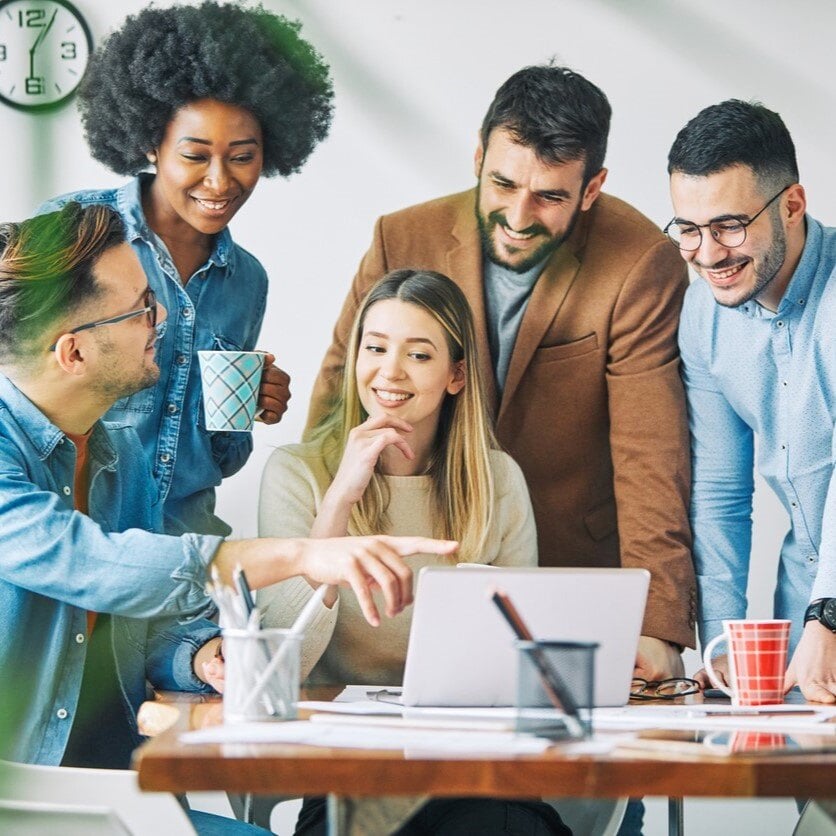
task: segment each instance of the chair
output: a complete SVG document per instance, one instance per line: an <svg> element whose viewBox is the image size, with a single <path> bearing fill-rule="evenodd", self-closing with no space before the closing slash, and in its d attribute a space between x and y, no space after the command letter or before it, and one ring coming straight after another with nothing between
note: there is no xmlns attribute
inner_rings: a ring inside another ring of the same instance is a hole
<svg viewBox="0 0 836 836"><path fill-rule="evenodd" d="M811 800L805 806L793 832L793 836L836 836L836 800Z"/></svg>
<svg viewBox="0 0 836 836"><path fill-rule="evenodd" d="M48 832L59 832L64 836L87 836L91 834L134 835L195 836L195 832L186 814L172 795L165 793L147 793L140 790L135 772L127 770L88 769L20 764L0 760L0 832L42 834Z"/></svg>
<svg viewBox="0 0 836 836"><path fill-rule="evenodd" d="M36 802L19 802L0 800L0 832L22 836L42 836L49 833L59 833L63 836L132 836L112 810L102 807L61 805Z"/></svg>
<svg viewBox="0 0 836 836"><path fill-rule="evenodd" d="M615 836L623 819L629 798L607 799L582 799L561 798L557 799L543 799L556 810L565 824L576 834L584 834L584 836Z"/></svg>

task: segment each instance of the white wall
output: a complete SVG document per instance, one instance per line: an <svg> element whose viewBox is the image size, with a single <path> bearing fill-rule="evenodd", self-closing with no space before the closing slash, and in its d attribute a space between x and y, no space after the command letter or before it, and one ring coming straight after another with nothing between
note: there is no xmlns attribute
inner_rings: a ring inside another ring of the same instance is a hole
<svg viewBox="0 0 836 836"><path fill-rule="evenodd" d="M831 224L836 216L836 103L833 34L836 29L836 5L824 0L796 0L791 4L756 0L684 2L680 0L501 0L264 0L264 6L302 20L304 33L330 61L335 79L336 110L332 133L300 173L289 180L265 180L233 223L234 237L263 261L272 281L261 347L274 351L293 379L291 408L280 425L256 429L256 450L246 469L225 484L219 494L220 513L234 526L236 535L253 535L260 470L271 448L297 439L303 426L310 389L337 312L378 214L473 185L472 158L478 126L497 86L518 67L555 57L603 87L614 108L607 190L630 201L661 225L671 216L665 169L666 153L678 129L701 108L729 97L756 98L782 114L794 137L811 213ZM4 219L25 217L43 198L71 189L116 184L119 179L89 160L73 106L51 117L34 117L4 108L0 139L5 167L0 216ZM757 497L751 615L769 613L777 550L787 521L777 501L760 485ZM87 15L97 39L143 5L139 0L74 0Z"/></svg>
<svg viewBox="0 0 836 836"><path fill-rule="evenodd" d="M379 214L473 184L472 157L480 120L498 85L517 68L553 57L583 73L606 91L614 107L607 190L630 201L661 225L671 216L665 169L667 151L678 129L702 107L729 97L756 98L782 114L793 135L812 214L831 222L836 214L836 117L832 34L836 29L836 4L799 0L791 5L750 0L707 0L698 4L672 0L457 0L353 0L349 4L315 0L264 0L267 7L302 20L304 33L331 62L337 94L333 130L298 176L264 181L232 224L236 239L262 259L272 281L261 346L273 350L293 378L291 408L279 426L256 428L256 451L243 472L226 482L219 493L220 511L241 537L256 533L256 500L260 471L271 447L296 440L304 423L309 392L339 307ZM0 203L2 219L25 217L44 198L70 189L118 184L120 179L89 159L73 105L54 115L37 117L4 108L0 143L7 168ZM775 498L762 487L757 498L752 615L769 612L775 560L786 519ZM139 0L77 0L97 39L145 4Z"/></svg>

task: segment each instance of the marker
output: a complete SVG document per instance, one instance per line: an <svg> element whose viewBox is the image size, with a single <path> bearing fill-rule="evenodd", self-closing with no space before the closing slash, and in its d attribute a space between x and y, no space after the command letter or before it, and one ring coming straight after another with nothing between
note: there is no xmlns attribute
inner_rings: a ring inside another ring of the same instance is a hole
<svg viewBox="0 0 836 836"><path fill-rule="evenodd" d="M573 697L541 648L536 647L525 649L536 668L546 695L556 709L564 713L566 725L573 737L586 737L586 731L580 721L578 708ZM531 642L535 641L530 631L507 594L495 588L491 593L491 598L513 630L518 639Z"/></svg>

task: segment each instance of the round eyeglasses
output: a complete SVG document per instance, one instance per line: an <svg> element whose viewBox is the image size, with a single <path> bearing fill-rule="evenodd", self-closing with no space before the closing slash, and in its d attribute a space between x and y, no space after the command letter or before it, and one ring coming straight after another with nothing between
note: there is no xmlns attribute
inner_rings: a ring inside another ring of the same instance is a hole
<svg viewBox="0 0 836 836"><path fill-rule="evenodd" d="M741 246L746 239L748 227L779 197L793 184L786 186L769 200L755 215L748 219L744 219L732 215L720 217L712 220L705 224L696 224L689 221L674 218L667 225L663 231L680 250L691 252L698 250L702 244L703 236L702 230L707 228L713 240L722 246L731 249Z"/></svg>
<svg viewBox="0 0 836 836"><path fill-rule="evenodd" d="M676 677L652 682L642 678L633 678L630 693L630 700L670 700L689 695L698 693L700 689L699 683L694 679L683 677Z"/></svg>
<svg viewBox="0 0 836 836"><path fill-rule="evenodd" d="M106 325L118 323L145 314L147 318L147 326L152 329L156 327L158 315L158 306L156 293L148 286L143 294L143 307L127 313L108 318L87 323L68 330L65 334L72 334ZM54 351L58 342L49 346L49 351Z"/></svg>

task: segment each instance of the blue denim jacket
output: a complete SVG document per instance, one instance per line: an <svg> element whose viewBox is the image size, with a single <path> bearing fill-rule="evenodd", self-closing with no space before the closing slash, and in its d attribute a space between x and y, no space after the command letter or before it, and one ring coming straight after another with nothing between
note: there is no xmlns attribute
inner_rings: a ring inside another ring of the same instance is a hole
<svg viewBox="0 0 836 836"><path fill-rule="evenodd" d="M128 237L157 296L169 312L166 322L161 324L156 356L161 374L156 385L117 402L106 417L135 427L150 460L163 502L165 532L172 534L193 532L229 535L231 528L215 514L215 487L242 467L252 451L251 433L211 432L205 429L197 351L207 349L255 349L266 306L267 275L256 258L234 243L227 229L217 235L209 260L183 285L165 245L148 226L142 210L141 193L153 177L144 174L118 189L76 192L56 198L39 207L38 213L55 211L71 200L86 204L105 204L119 212L126 225Z"/></svg>
<svg viewBox="0 0 836 836"><path fill-rule="evenodd" d="M74 510L73 483L76 453L74 444L4 376L0 375L0 660L0 758L58 765L65 749L80 692L87 645L86 610L113 613L113 647L127 720L136 732L136 710L145 697L146 676L156 687L196 691L205 687L192 674L192 659L195 649L219 632L215 624L202 620L183 625L178 619L198 617L208 604L204 591L206 568L221 541L219 537L194 535L177 537L148 533L162 528L157 490L133 427L98 423L89 439L89 517Z"/></svg>
<svg viewBox="0 0 836 836"><path fill-rule="evenodd" d="M807 217L805 249L775 314L752 301L733 309L718 305L705 281L698 278L687 291L682 313L679 338L692 435L692 503L693 551L700 599L699 628L703 644L722 631L722 619L746 618L752 533L752 504L755 464L786 510L791 524L781 545L774 615L792 620L791 645L793 649L802 635L804 610L811 599L836 596L836 471L834 467L834 424L836 420L836 230ZM754 571L761 555L751 556Z"/></svg>

